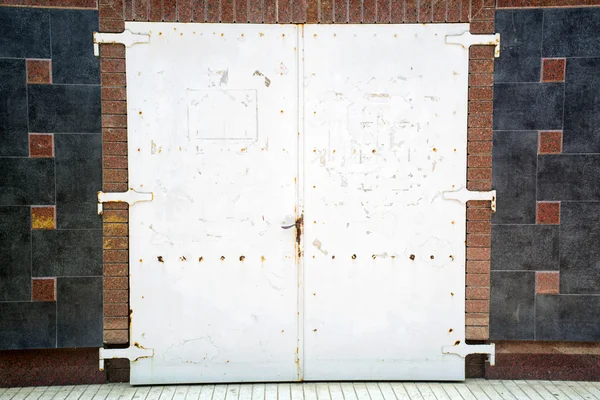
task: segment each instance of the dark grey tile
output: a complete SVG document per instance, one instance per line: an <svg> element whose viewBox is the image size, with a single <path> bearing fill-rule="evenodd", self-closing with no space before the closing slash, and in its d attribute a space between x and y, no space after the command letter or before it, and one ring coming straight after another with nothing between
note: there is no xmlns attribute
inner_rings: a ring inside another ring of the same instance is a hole
<svg viewBox="0 0 600 400"><path fill-rule="evenodd" d="M537 194L538 200L570 200L574 201L591 200L600 200L600 181L597 180L600 175L600 155L566 155L544 155L538 157L538 187Z"/></svg>
<svg viewBox="0 0 600 400"><path fill-rule="evenodd" d="M33 132L72 133L101 133L101 119L100 86L82 85L28 85L29 113L29 130Z"/></svg>
<svg viewBox="0 0 600 400"><path fill-rule="evenodd" d="M490 298L490 340L529 340L534 338L535 278L535 272L491 271Z"/></svg>
<svg viewBox="0 0 600 400"><path fill-rule="evenodd" d="M592 341L600 341L600 296L554 295L538 295L536 299L536 340Z"/></svg>
<svg viewBox="0 0 600 400"><path fill-rule="evenodd" d="M492 187L497 190L497 210L492 219L492 223L503 223L534 224L536 216L536 180L537 158L537 131L495 131L493 138L493 151L492 162L493 168Z"/></svg>
<svg viewBox="0 0 600 400"><path fill-rule="evenodd" d="M561 204L560 261L560 294L600 294L600 202L586 202L582 203L565 202Z"/></svg>
<svg viewBox="0 0 600 400"><path fill-rule="evenodd" d="M492 230L491 263L492 270L559 270L559 226L539 225L493 225Z"/></svg>
<svg viewBox="0 0 600 400"><path fill-rule="evenodd" d="M52 348L56 347L56 302L0 302L0 349L5 350Z"/></svg>
<svg viewBox="0 0 600 400"><path fill-rule="evenodd" d="M564 94L563 83L499 83L494 85L494 101L493 126L495 130L539 130L562 129L563 115L563 102Z"/></svg>
<svg viewBox="0 0 600 400"><path fill-rule="evenodd" d="M43 9L27 8L0 7L0 57L23 58L50 58L50 27L48 10Z"/></svg>
<svg viewBox="0 0 600 400"><path fill-rule="evenodd" d="M102 230L33 230L32 235L32 273L34 277L61 276L102 276Z"/></svg>
<svg viewBox="0 0 600 400"><path fill-rule="evenodd" d="M26 76L26 65L25 60L7 59L0 59L0 156L28 156L28 134Z"/></svg>
<svg viewBox="0 0 600 400"><path fill-rule="evenodd" d="M0 205L39 205L54 204L55 200L54 169L54 159L8 158L0 158Z"/></svg>
<svg viewBox="0 0 600 400"><path fill-rule="evenodd" d="M542 57L596 57L600 56L600 9L585 7L586 8L566 9L544 9L543 40Z"/></svg>
<svg viewBox="0 0 600 400"><path fill-rule="evenodd" d="M30 209L28 206L18 207L0 207L0 261L0 301L31 301L31 232Z"/></svg>
<svg viewBox="0 0 600 400"><path fill-rule="evenodd" d="M57 225L59 229L100 229L102 225L102 217L97 214L97 192L102 189L102 143L101 134L55 134L55 143L56 176L57 198Z"/></svg>
<svg viewBox="0 0 600 400"><path fill-rule="evenodd" d="M495 31L501 35L501 57L495 59L495 67L494 76L495 82L540 82L541 57L542 23L543 12L539 9L531 10L500 10L495 13Z"/></svg>
<svg viewBox="0 0 600 400"><path fill-rule="evenodd" d="M86 278L57 278L57 346L61 348L82 347L101 347L103 342L103 303L102 290L103 286L102 277Z"/></svg>
<svg viewBox="0 0 600 400"><path fill-rule="evenodd" d="M600 153L600 58L576 58L567 60L565 90L563 148L563 153Z"/></svg>
<svg viewBox="0 0 600 400"><path fill-rule="evenodd" d="M50 10L50 16L52 35L52 66L54 83L89 84L100 84L100 68L99 59L93 55L93 31L99 31L98 12L94 10Z"/></svg>

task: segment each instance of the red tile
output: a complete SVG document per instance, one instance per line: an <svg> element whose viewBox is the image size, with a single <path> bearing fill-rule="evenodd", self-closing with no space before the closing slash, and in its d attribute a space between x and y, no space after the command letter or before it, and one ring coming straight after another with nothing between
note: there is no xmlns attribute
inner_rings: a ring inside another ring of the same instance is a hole
<svg viewBox="0 0 600 400"><path fill-rule="evenodd" d="M289 0L279 0L277 3L278 7L278 11L277 20L278 23L289 23L291 20L291 1ZM236 1L236 7L237 5L237 0Z"/></svg>
<svg viewBox="0 0 600 400"><path fill-rule="evenodd" d="M404 8L403 1L401 0L391 0L391 23L398 24L403 22L404 12Z"/></svg>
<svg viewBox="0 0 600 400"><path fill-rule="evenodd" d="M35 158L50 158L54 157L54 153L53 134L30 134L29 139L30 157Z"/></svg>
<svg viewBox="0 0 600 400"><path fill-rule="evenodd" d="M235 3L235 21L241 23L247 23L248 21L248 4L247 0L236 0ZM287 21L288 23L289 21L289 17Z"/></svg>
<svg viewBox="0 0 600 400"><path fill-rule="evenodd" d="M168 22L172 22L177 21L177 4L176 0L163 0L162 11L162 20Z"/></svg>
<svg viewBox="0 0 600 400"><path fill-rule="evenodd" d="M219 0L206 0L207 22L212 23L216 23L220 22L221 15L220 12L220 4ZM260 11L260 19L255 20L251 20L251 22L262 22L262 8Z"/></svg>
<svg viewBox="0 0 600 400"><path fill-rule="evenodd" d="M248 0L249 10L248 18L250 23L263 23L263 18L262 1L260 0ZM216 0L208 0L207 6L209 22L213 22L210 18L211 10L211 4Z"/></svg>
<svg viewBox="0 0 600 400"><path fill-rule="evenodd" d="M362 0L349 0L349 22L352 23L358 23L362 22Z"/></svg>
<svg viewBox="0 0 600 400"><path fill-rule="evenodd" d="M51 60L47 59L42 59L38 60L34 59L27 59L27 84L52 84L52 77Z"/></svg>
<svg viewBox="0 0 600 400"><path fill-rule="evenodd" d="M51 302L56 301L56 278L32 278L32 300L35 301Z"/></svg>
<svg viewBox="0 0 600 400"><path fill-rule="evenodd" d="M179 0L177 3L177 7L178 21L181 22L191 22L192 20L192 11L191 0Z"/></svg>
<svg viewBox="0 0 600 400"><path fill-rule="evenodd" d="M363 0L363 17L362 22L371 24L376 22L376 4L375 0Z"/></svg>
<svg viewBox="0 0 600 400"><path fill-rule="evenodd" d="M319 20L319 2L316 0L308 0L306 11L306 18L308 23L317 23Z"/></svg>
<svg viewBox="0 0 600 400"><path fill-rule="evenodd" d="M376 3L377 4L376 21L378 23L391 23L391 5L390 0L377 0Z"/></svg>
<svg viewBox="0 0 600 400"><path fill-rule="evenodd" d="M291 13L292 11L292 23L305 23L307 20L306 9L307 11L307 5L306 0L292 0Z"/></svg>
<svg viewBox="0 0 600 400"><path fill-rule="evenodd" d="M337 23L347 23L348 21L348 4L347 0L334 0L334 22Z"/></svg>
<svg viewBox="0 0 600 400"><path fill-rule="evenodd" d="M559 285L560 277L559 272L555 271L546 271L542 272L537 270L536 275L536 294L559 294Z"/></svg>
<svg viewBox="0 0 600 400"><path fill-rule="evenodd" d="M149 0L132 0L132 16L134 21L147 21L149 18L148 10L149 12Z"/></svg>
<svg viewBox="0 0 600 400"><path fill-rule="evenodd" d="M539 133L539 154L560 154L562 151L562 131L543 131Z"/></svg>
<svg viewBox="0 0 600 400"><path fill-rule="evenodd" d="M320 5L319 22L322 23L329 24L333 23L334 19L333 12L333 0L322 0L320 1Z"/></svg>
<svg viewBox="0 0 600 400"><path fill-rule="evenodd" d="M542 59L542 82L563 82L565 79L566 59L562 58L557 58L553 59Z"/></svg>
<svg viewBox="0 0 600 400"><path fill-rule="evenodd" d="M55 206L31 206L31 228L35 230L42 229L56 229L56 210Z"/></svg>
<svg viewBox="0 0 600 400"><path fill-rule="evenodd" d="M277 22L277 0L263 0L263 22L269 24L273 24ZM222 22L230 22L226 17L226 9L233 6L233 0L222 0ZM231 3L231 6L228 4Z"/></svg>
<svg viewBox="0 0 600 400"><path fill-rule="evenodd" d="M407 23L416 23L418 20L418 0L404 0L404 22Z"/></svg>
<svg viewBox="0 0 600 400"><path fill-rule="evenodd" d="M536 220L537 224L560 224L560 202L538 202L537 205Z"/></svg>
<svg viewBox="0 0 600 400"><path fill-rule="evenodd" d="M234 0L221 0L221 22L225 23L229 23L234 22ZM273 24L275 21L275 0L265 0L265 8L272 9L273 16L269 19Z"/></svg>

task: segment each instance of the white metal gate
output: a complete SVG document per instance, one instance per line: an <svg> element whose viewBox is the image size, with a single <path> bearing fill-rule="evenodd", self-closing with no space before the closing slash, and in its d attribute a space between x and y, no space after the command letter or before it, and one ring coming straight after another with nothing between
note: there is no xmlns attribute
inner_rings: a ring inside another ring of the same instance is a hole
<svg viewBox="0 0 600 400"><path fill-rule="evenodd" d="M187 24L134 22L117 38L127 46L129 168L130 242L131 349L120 352L131 359L132 384L165 383L322 380L464 380L464 356L470 352L493 353L493 347L464 345L465 204L474 195L466 191L466 137L469 40L467 24L330 26ZM474 194L485 199L493 194Z"/></svg>

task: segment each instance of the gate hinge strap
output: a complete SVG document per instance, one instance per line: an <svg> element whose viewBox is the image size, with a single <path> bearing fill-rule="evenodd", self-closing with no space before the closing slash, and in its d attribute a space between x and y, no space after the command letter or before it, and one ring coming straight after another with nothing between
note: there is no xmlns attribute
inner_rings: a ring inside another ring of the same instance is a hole
<svg viewBox="0 0 600 400"><path fill-rule="evenodd" d="M453 346L446 346L442 347L442 354L456 354L464 358L470 354L488 354L488 360L491 366L495 366L495 344L479 345L469 345L462 342L460 344Z"/></svg>
<svg viewBox="0 0 600 400"><path fill-rule="evenodd" d="M138 202L151 201L153 200L154 196L152 192L138 192L133 189L131 189L126 192L104 193L106 192L98 191L98 214L102 214L103 210L102 204L106 202L125 202L132 205Z"/></svg>
<svg viewBox="0 0 600 400"><path fill-rule="evenodd" d="M494 55L497 59L500 55L500 33L484 35L474 35L467 31L460 35L446 35L446 44L458 44L462 46L467 49L472 45L495 45L495 51Z"/></svg>
<svg viewBox="0 0 600 400"><path fill-rule="evenodd" d="M135 44L144 43L149 43L150 39L150 34L143 34L133 33L129 30L125 29L122 33L106 33L94 32L93 36L94 46L94 54L97 58L99 55L99 44L105 43L106 44L116 44L116 43L125 45L126 47L130 47Z"/></svg>
<svg viewBox="0 0 600 400"><path fill-rule="evenodd" d="M141 358L153 357L154 353L154 349L147 349L139 345L130 347L118 349L111 349L99 348L99 367L100 371L104 371L104 359L128 359L131 361L135 361Z"/></svg>
<svg viewBox="0 0 600 400"><path fill-rule="evenodd" d="M443 191L443 198L446 200L455 200L460 202L466 204L467 201L476 200L491 201L491 206L492 212L496 212L496 190L484 191L471 191L463 187L459 190L455 191Z"/></svg>

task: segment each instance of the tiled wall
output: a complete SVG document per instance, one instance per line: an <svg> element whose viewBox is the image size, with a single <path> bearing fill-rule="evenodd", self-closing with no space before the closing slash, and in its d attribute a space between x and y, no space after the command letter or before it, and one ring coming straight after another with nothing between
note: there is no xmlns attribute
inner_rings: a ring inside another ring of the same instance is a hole
<svg viewBox="0 0 600 400"><path fill-rule="evenodd" d="M490 339L588 341L600 341L600 27L600 8L532 9L496 10L496 29L502 35L502 57L496 61L494 95L493 182L498 192L498 211L492 218L492 253Z"/></svg>
<svg viewBox="0 0 600 400"><path fill-rule="evenodd" d="M92 32L98 29L98 12L90 10L0 7L0 261L0 349L98 347L102 345L102 222L96 211L96 193L101 187L101 136L100 67L91 47Z"/></svg>

